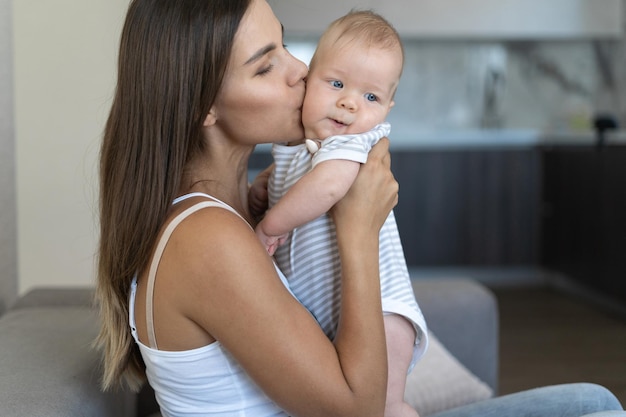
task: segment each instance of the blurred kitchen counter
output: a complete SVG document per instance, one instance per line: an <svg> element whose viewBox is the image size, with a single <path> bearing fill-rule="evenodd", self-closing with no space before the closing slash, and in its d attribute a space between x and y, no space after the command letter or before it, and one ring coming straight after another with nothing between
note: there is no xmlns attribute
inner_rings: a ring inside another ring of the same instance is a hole
<svg viewBox="0 0 626 417"><path fill-rule="evenodd" d="M408 134L402 132L394 133L393 128L390 137L392 151L435 150L459 150L486 149L528 148L548 146L595 146L598 139L595 131L584 131L576 132L564 131L560 132L529 129L475 129L453 130L416 130ZM626 145L626 130L606 132L606 145ZM271 148L269 144L257 145L255 153L269 153Z"/></svg>
<svg viewBox="0 0 626 417"><path fill-rule="evenodd" d="M594 146L598 139L595 131L568 132L570 131L556 132L528 129L470 129L466 130L426 130L413 132L409 135L399 134L395 137L392 130L391 139L392 150L439 149L463 149L486 148L526 148L540 146ZM626 130L606 132L606 145L626 145Z"/></svg>

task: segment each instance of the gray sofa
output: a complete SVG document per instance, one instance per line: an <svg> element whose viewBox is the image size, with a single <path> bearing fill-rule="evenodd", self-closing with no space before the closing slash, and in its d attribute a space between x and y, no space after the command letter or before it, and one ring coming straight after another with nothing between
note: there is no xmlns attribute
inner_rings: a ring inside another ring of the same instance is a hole
<svg viewBox="0 0 626 417"><path fill-rule="evenodd" d="M98 318L92 306L92 288L37 288L22 296L0 319L0 415L4 417L44 416L51 417L88 416L141 417L159 414L152 390L148 386L138 394L122 391L102 393L98 384L100 370L98 354L90 347L98 329ZM451 390L438 388L438 384L451 385L446 379L460 381L458 374L446 374L463 371L468 383L458 385L456 393L451 392L456 401L471 402L494 394L497 390L498 356L498 317L496 300L487 289L475 281L464 279L413 280L417 297L433 336L430 350L418 364L413 374L428 375L428 367L437 378L423 377L413 388L416 401L424 403ZM440 402L419 410L423 416L442 408L459 405L440 398ZM479 384L479 390L471 393L469 386Z"/></svg>

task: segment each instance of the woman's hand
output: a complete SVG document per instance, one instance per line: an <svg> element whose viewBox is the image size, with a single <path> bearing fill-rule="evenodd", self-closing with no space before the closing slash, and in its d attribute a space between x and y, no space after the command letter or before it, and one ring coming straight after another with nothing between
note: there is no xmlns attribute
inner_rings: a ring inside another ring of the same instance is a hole
<svg viewBox="0 0 626 417"><path fill-rule="evenodd" d="M342 237L347 234L351 235L376 232L376 236L391 211L398 201L398 184L391 171L391 160L389 150L389 142L387 138L382 138L370 151L367 162L362 165L355 181L345 197L334 206L331 212L337 228L337 236Z"/></svg>
<svg viewBox="0 0 626 417"><path fill-rule="evenodd" d="M248 202L250 213L254 220L257 222L263 217L268 207L268 185L269 177L274 167L274 163L257 175L257 176L253 181L249 188L248 195Z"/></svg>

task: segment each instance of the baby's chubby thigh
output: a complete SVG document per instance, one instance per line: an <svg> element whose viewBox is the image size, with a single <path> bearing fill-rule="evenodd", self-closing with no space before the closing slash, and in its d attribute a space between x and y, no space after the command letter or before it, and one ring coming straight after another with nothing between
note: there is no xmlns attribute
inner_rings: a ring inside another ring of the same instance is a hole
<svg viewBox="0 0 626 417"><path fill-rule="evenodd" d="M388 363L387 402L386 404L385 417L396 416L406 417L413 416L418 416L417 412L404 402L404 396L407 374L413 358L416 336L416 332L415 328L411 322L403 316L396 314L384 314L384 323L387 349Z"/></svg>

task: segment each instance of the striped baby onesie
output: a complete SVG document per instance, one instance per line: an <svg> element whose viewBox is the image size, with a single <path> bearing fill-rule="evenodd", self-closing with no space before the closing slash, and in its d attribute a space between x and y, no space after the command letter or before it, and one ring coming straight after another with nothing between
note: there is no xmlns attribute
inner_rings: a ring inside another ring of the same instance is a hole
<svg viewBox="0 0 626 417"><path fill-rule="evenodd" d="M285 275L294 294L313 315L329 338L334 339L338 321L340 302L340 261L337 249L334 223L326 213L316 219L293 230L285 243L278 248L275 254L276 262ZM379 139L389 134L390 125L384 122L365 134L333 136L322 141L320 149L312 156L305 145L288 146L275 144L272 149L275 165L268 184L269 202L271 208L295 182L320 162L331 159L345 159L364 163L371 148ZM416 338L413 359L413 365L424 352L427 345L427 329L425 321L414 296L394 215L391 211L380 232L380 269L382 304L384 313L394 313L406 317L416 328Z"/></svg>

